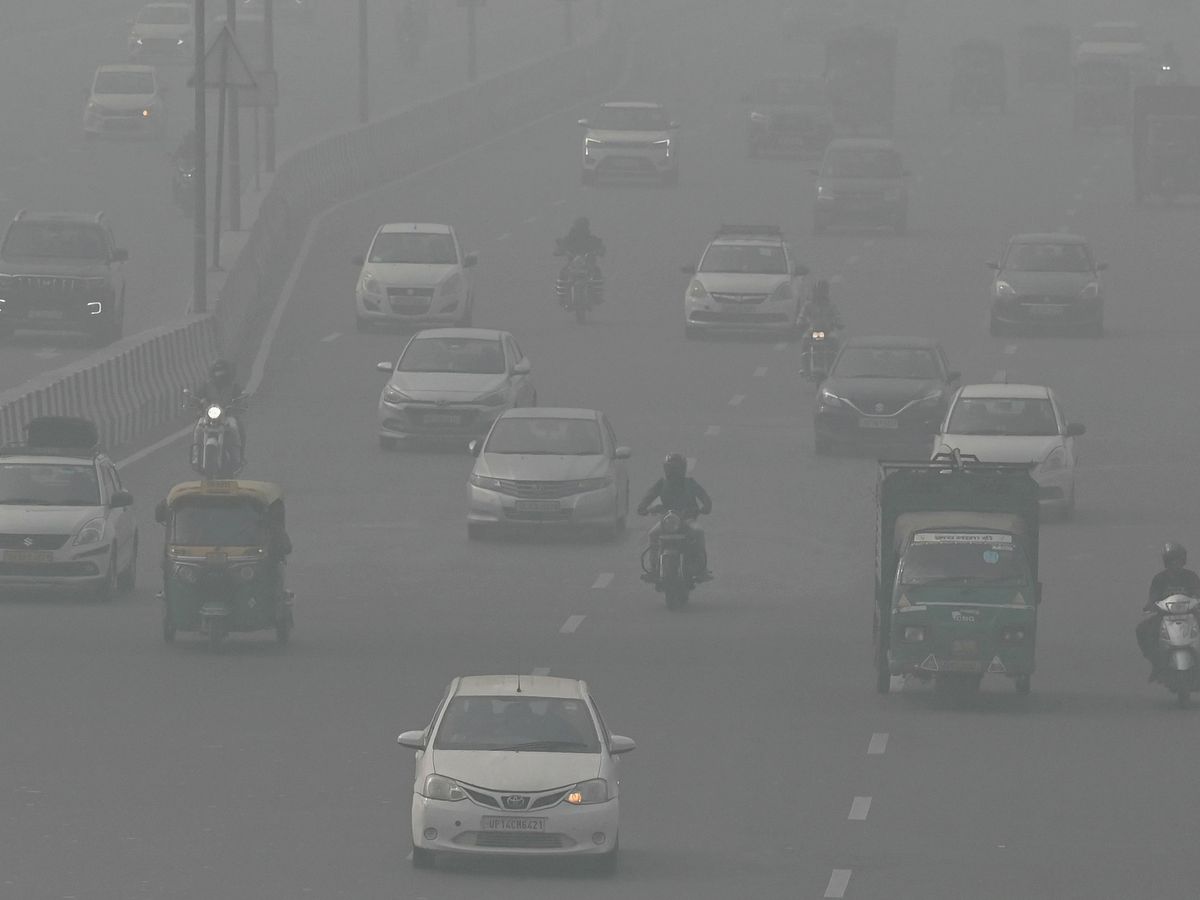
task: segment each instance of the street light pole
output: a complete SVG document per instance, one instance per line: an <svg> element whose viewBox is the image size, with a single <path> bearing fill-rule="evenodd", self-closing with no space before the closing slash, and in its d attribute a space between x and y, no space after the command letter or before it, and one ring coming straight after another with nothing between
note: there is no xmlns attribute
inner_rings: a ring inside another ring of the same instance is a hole
<svg viewBox="0 0 1200 900"><path fill-rule="evenodd" d="M194 0L194 58L195 62L194 83L194 148L195 170L193 176L194 263L192 308L195 313L202 314L207 312L207 254L206 231L207 198L206 181L206 114L205 39L205 0Z"/></svg>
<svg viewBox="0 0 1200 900"><path fill-rule="evenodd" d="M229 86L227 103L229 119L228 125L229 135L229 226L232 231L241 231L241 219L240 196L241 187L240 166L240 143L239 124L240 120L239 93L237 86ZM227 25L236 36L237 0L227 0Z"/></svg>
<svg viewBox="0 0 1200 900"><path fill-rule="evenodd" d="M358 7L358 117L360 124L364 124L369 120L368 89L368 9L367 0L359 0Z"/></svg>
<svg viewBox="0 0 1200 900"><path fill-rule="evenodd" d="M276 154L276 132L275 109L273 103L267 105L266 111L265 134L265 171L272 174L275 170ZM264 11L265 41L264 51L266 71L274 74L274 0L265 0Z"/></svg>

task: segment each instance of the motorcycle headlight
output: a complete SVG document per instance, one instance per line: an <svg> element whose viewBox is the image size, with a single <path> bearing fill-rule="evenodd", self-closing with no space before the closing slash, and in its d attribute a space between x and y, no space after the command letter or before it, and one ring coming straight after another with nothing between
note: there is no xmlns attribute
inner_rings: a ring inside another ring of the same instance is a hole
<svg viewBox="0 0 1200 900"><path fill-rule="evenodd" d="M821 341L825 339L826 335L825 331L812 331L811 336L812 341Z"/></svg>
<svg viewBox="0 0 1200 900"><path fill-rule="evenodd" d="M496 407L505 405L508 401L507 391L502 389L482 396L475 402L488 407Z"/></svg>
<svg viewBox="0 0 1200 900"><path fill-rule="evenodd" d="M220 419L223 413L223 409L219 405L213 404L206 409L206 414L209 419L215 421Z"/></svg>
<svg viewBox="0 0 1200 900"><path fill-rule="evenodd" d="M362 278L361 286L364 293L374 295L382 295L384 292L381 284L378 279L371 275L367 275Z"/></svg>
<svg viewBox="0 0 1200 900"><path fill-rule="evenodd" d="M75 547L98 543L103 540L105 532L105 521L103 517L97 517L87 521L80 529L72 543Z"/></svg>
<svg viewBox="0 0 1200 900"><path fill-rule="evenodd" d="M442 296L458 294L461 288L463 280L461 273L456 271L443 281L438 289L438 293Z"/></svg>
<svg viewBox="0 0 1200 900"><path fill-rule="evenodd" d="M1065 467L1065 450L1061 447L1055 447L1041 463L1039 467L1044 472L1056 471Z"/></svg>
<svg viewBox="0 0 1200 900"><path fill-rule="evenodd" d="M787 302L794 299L794 295L792 285L790 281L783 281L774 291L771 298L772 302Z"/></svg>
<svg viewBox="0 0 1200 900"><path fill-rule="evenodd" d="M995 296L999 298L1008 298L1016 296L1016 292L1012 285L1005 281L1001 280L995 283L994 288Z"/></svg>
<svg viewBox="0 0 1200 900"><path fill-rule="evenodd" d="M456 802L466 799L466 792L457 782L437 774L430 774L426 779L421 792L422 796L429 799Z"/></svg>
<svg viewBox="0 0 1200 900"><path fill-rule="evenodd" d="M822 405L830 407L839 407L843 405L842 399L828 390L822 390L819 398Z"/></svg>
<svg viewBox="0 0 1200 900"><path fill-rule="evenodd" d="M383 390L383 398L385 402L396 404L402 403L411 400L409 396L396 388L389 386Z"/></svg>
<svg viewBox="0 0 1200 900"><path fill-rule="evenodd" d="M1100 286L1098 282L1094 281L1087 284L1080 292L1079 296L1083 299L1093 299L1099 296L1100 290Z"/></svg>
<svg viewBox="0 0 1200 900"><path fill-rule="evenodd" d="M574 805L585 805L605 802L610 799L608 782L604 779L598 778L576 784L568 793L565 799L567 803Z"/></svg>
<svg viewBox="0 0 1200 900"><path fill-rule="evenodd" d="M182 564L177 564L174 571L177 578L185 583L194 584L198 581L200 572L197 566Z"/></svg>
<svg viewBox="0 0 1200 900"><path fill-rule="evenodd" d="M484 476L474 473L469 476L469 483L474 486L493 491L500 491L502 486L500 480L495 478Z"/></svg>
<svg viewBox="0 0 1200 900"><path fill-rule="evenodd" d="M700 301L709 299L709 294L703 284L698 280L693 280L689 286L688 293L690 299Z"/></svg>

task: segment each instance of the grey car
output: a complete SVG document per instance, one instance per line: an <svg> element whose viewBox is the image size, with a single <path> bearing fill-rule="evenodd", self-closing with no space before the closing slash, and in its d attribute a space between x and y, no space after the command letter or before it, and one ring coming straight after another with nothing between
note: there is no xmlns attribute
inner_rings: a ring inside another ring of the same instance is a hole
<svg viewBox="0 0 1200 900"><path fill-rule="evenodd" d="M996 272L991 287L989 330L994 336L1014 328L1070 328L1098 337L1103 335L1104 292L1099 273L1107 267L1095 261L1086 240L1079 235L1059 233L1018 234L1009 240L999 261L987 264Z"/></svg>
<svg viewBox="0 0 1200 900"><path fill-rule="evenodd" d="M908 193L905 181L907 174L901 155L890 139L872 138L840 138L829 142L820 167L812 173L817 176L814 215L814 231L820 233L835 224L852 224L890 227L897 233L903 233L907 227Z"/></svg>

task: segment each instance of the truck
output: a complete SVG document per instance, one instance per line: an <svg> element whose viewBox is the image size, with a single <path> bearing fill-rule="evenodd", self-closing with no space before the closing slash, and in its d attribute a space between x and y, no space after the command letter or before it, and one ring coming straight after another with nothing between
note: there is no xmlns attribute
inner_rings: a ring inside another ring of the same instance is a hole
<svg viewBox="0 0 1200 900"><path fill-rule="evenodd" d="M897 38L896 29L863 23L839 28L830 33L825 41L823 73L832 110L836 134L840 136L887 136L891 134L894 114Z"/></svg>
<svg viewBox="0 0 1200 900"><path fill-rule="evenodd" d="M1134 90L1133 113L1133 151L1135 202L1141 204L1148 196L1157 196L1169 203L1181 195L1200 193L1200 85L1165 84L1139 86Z"/></svg>
<svg viewBox="0 0 1200 900"><path fill-rule="evenodd" d="M873 634L877 692L889 693L892 676L912 676L960 696L977 693L985 673L1013 678L1018 693L1029 694L1034 666L1038 608L1042 599L1039 579L1039 489L1026 463L988 463L954 451L937 454L928 462L880 462L878 471L875 600Z"/></svg>

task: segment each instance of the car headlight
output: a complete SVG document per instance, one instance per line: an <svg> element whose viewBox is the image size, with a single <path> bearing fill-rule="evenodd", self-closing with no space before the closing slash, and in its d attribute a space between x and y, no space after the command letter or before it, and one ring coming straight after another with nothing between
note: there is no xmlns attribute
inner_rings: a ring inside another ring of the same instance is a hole
<svg viewBox="0 0 1200 900"><path fill-rule="evenodd" d="M364 293L374 295L382 295L384 292L381 284L378 279L371 275L365 275L362 279L361 286Z"/></svg>
<svg viewBox="0 0 1200 900"><path fill-rule="evenodd" d="M657 148L665 150L669 156L672 146L672 140L669 138L654 141L652 145Z"/></svg>
<svg viewBox="0 0 1200 900"><path fill-rule="evenodd" d="M766 124L769 120L767 115L757 112L751 112L749 117L751 122L757 124Z"/></svg>
<svg viewBox="0 0 1200 900"><path fill-rule="evenodd" d="M508 401L508 395L506 390L503 389L483 395L474 402L489 407L496 407L505 405Z"/></svg>
<svg viewBox="0 0 1200 900"><path fill-rule="evenodd" d="M1098 297L1100 293L1100 286L1098 282L1094 281L1087 284L1081 291L1079 295L1081 299L1093 299Z"/></svg>
<svg viewBox="0 0 1200 900"><path fill-rule="evenodd" d="M136 45L141 46L144 44L144 39L141 37L133 37L132 40Z"/></svg>
<svg viewBox="0 0 1200 900"><path fill-rule="evenodd" d="M601 778L597 778L577 784L571 788L565 799L567 803L574 805L585 805L605 802L610 799L608 781Z"/></svg>
<svg viewBox="0 0 1200 900"><path fill-rule="evenodd" d="M584 143L584 153L586 154L599 148L602 142L593 138L585 138Z"/></svg>
<svg viewBox="0 0 1200 900"><path fill-rule="evenodd" d="M841 407L843 404L843 400L833 393L827 390L822 390L819 397L821 405L831 407Z"/></svg>
<svg viewBox="0 0 1200 900"><path fill-rule="evenodd" d="M688 291L688 295L690 299L700 301L709 299L709 294L703 284L698 280L693 280L689 286Z"/></svg>
<svg viewBox="0 0 1200 900"><path fill-rule="evenodd" d="M817 330L811 331L811 340L816 341L820 341L824 340L826 336L826 332Z"/></svg>
<svg viewBox="0 0 1200 900"><path fill-rule="evenodd" d="M572 486L577 492L586 492L604 489L613 485L616 479L611 475L601 477L577 480Z"/></svg>
<svg viewBox="0 0 1200 900"><path fill-rule="evenodd" d="M1066 462L1065 457L1065 450L1061 447L1055 447L1042 462L1039 467L1042 471L1046 472L1059 470L1065 467Z"/></svg>
<svg viewBox="0 0 1200 900"><path fill-rule="evenodd" d="M771 298L772 302L787 302L794 299L794 295L792 285L790 281L783 281L774 291Z"/></svg>
<svg viewBox="0 0 1200 900"><path fill-rule="evenodd" d="M430 774L425 780L421 793L425 797L429 799L456 802L466 799L466 792L457 782L437 774Z"/></svg>
<svg viewBox="0 0 1200 900"><path fill-rule="evenodd" d="M383 390L383 398L385 402L396 404L407 402L411 400L409 396L403 392L389 385Z"/></svg>
<svg viewBox="0 0 1200 900"><path fill-rule="evenodd" d="M501 491L501 480L495 478L484 476L474 473L469 476L469 483L474 486L493 491Z"/></svg>
<svg viewBox="0 0 1200 900"><path fill-rule="evenodd" d="M944 398L944 392L940 389L932 392L921 398L919 405L928 407L940 405Z"/></svg>
<svg viewBox="0 0 1200 900"><path fill-rule="evenodd" d="M85 522L72 542L73 546L81 546L99 543L104 539L105 529L105 521L103 517L96 517Z"/></svg>
<svg viewBox="0 0 1200 900"><path fill-rule="evenodd" d="M1001 298L1016 297L1016 291L1011 284L1003 280L995 281L994 290L995 296Z"/></svg>
<svg viewBox="0 0 1200 900"><path fill-rule="evenodd" d="M101 108L94 100L89 100L86 106L85 111L92 114L99 113Z"/></svg>
<svg viewBox="0 0 1200 900"><path fill-rule="evenodd" d="M188 584L195 584L199 578L199 568L193 565L183 564L176 564L174 571L175 576L180 580Z"/></svg>
<svg viewBox="0 0 1200 900"><path fill-rule="evenodd" d="M152 107L146 107L142 109L141 114L143 118L147 118L151 117L152 113Z"/></svg>
<svg viewBox="0 0 1200 900"><path fill-rule="evenodd" d="M824 185L817 185L817 196L820 198L832 198L833 194L831 189Z"/></svg>
<svg viewBox="0 0 1200 900"><path fill-rule="evenodd" d="M451 295L457 295L461 288L463 280L461 273L456 271L444 280L438 288L438 292L440 296Z"/></svg>
<svg viewBox="0 0 1200 900"><path fill-rule="evenodd" d="M185 45L187 39L183 38L178 38L177 41L177 46L181 47Z"/></svg>

